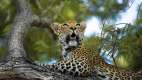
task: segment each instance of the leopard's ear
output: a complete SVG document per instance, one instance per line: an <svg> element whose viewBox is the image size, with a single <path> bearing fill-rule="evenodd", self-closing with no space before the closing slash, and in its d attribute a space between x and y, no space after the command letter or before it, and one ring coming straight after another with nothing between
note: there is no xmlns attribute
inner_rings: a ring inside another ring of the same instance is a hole
<svg viewBox="0 0 142 80"><path fill-rule="evenodd" d="M78 24L78 29L80 32L84 32L86 27L86 22L82 21L82 23L81 21L79 26Z"/></svg>
<svg viewBox="0 0 142 80"><path fill-rule="evenodd" d="M55 34L59 35L59 34L67 31L66 28L67 30L67 25L66 24L54 23L50 25L52 26L51 27Z"/></svg>
<svg viewBox="0 0 142 80"><path fill-rule="evenodd" d="M52 26L51 27L55 34L58 34L60 29L61 24L59 23L54 23L50 25Z"/></svg>

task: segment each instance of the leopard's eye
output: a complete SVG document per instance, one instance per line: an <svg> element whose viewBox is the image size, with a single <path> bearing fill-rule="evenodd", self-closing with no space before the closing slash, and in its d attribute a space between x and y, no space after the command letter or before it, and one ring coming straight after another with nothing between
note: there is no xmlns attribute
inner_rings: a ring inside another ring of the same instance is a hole
<svg viewBox="0 0 142 80"><path fill-rule="evenodd" d="M63 26L68 26L68 24L64 23Z"/></svg>
<svg viewBox="0 0 142 80"><path fill-rule="evenodd" d="M78 24L77 22L76 26L80 26L79 22Z"/></svg>

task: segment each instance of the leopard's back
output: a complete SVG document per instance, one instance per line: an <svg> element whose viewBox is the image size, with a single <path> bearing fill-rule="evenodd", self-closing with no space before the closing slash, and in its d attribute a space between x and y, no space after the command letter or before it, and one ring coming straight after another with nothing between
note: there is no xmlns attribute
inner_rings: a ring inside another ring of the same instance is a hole
<svg viewBox="0 0 142 80"><path fill-rule="evenodd" d="M104 80L141 80L142 78L142 71L139 71L139 73L135 71L123 69L124 68L120 68L114 65L107 64L101 57L99 54L96 54L94 57L94 61L95 65L94 63L94 68L97 73L97 77L99 77L99 79Z"/></svg>

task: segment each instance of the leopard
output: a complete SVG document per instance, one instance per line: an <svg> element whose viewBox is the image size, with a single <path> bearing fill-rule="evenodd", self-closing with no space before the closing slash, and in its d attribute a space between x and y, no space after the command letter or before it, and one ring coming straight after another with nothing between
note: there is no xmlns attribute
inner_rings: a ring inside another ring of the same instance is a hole
<svg viewBox="0 0 142 80"><path fill-rule="evenodd" d="M65 74L69 74L75 76L89 76L93 74L95 74L96 79L99 80L142 80L142 70L135 72L137 71L128 70L121 68L119 68L113 65L107 64L99 54L100 53L95 53L93 56L92 53L95 52L85 47L82 43L83 38L83 34L85 30L86 25L84 23L68 22L69 23L64 23L62 24L58 23L54 23L52 26L52 27L54 31L58 36L59 40L62 45L62 51L63 49L62 55L64 59L52 65L51 66L51 70L57 71L62 73Z"/></svg>
<svg viewBox="0 0 142 80"><path fill-rule="evenodd" d="M85 25L84 23L78 24L80 23L70 22L62 25L67 25L63 27L67 28L72 32L69 34L65 32L59 34L63 34L58 37L61 39L59 39L62 45L62 49L64 49L65 54L63 54L64 59L69 59L70 57L72 63L74 63L73 60L78 60L79 62L86 63L84 64L79 65L82 66L87 69L89 70L83 70L88 72L87 73L89 76L89 73L95 72L97 79L102 80L138 80L142 79L142 70L141 70L137 72L131 70L127 70L122 68L118 68L118 67L113 65L107 64L104 60L100 55L99 53L94 54L94 55L91 53L95 52L85 47L82 43L83 37L84 37L83 34L85 29ZM74 48L73 50L71 44L66 44L71 41L72 43L75 43L80 43L75 45L74 44ZM73 42L72 41L72 38L66 38L69 37L70 36L70 37L74 37L74 42ZM63 37L65 37L65 38L61 38L59 37L63 35L68 35ZM54 29L56 33L57 32L56 29ZM69 64L70 60L69 60L67 60ZM89 67L84 67L87 65ZM76 66L79 64L75 64ZM85 73L81 73L79 74L83 74ZM62 61L63 63L65 62L63 61ZM68 46L67 48L65 47ZM88 69L91 68L93 69ZM61 30L60 32L62 32ZM67 32L69 32L68 30ZM61 24L60 25L61 27ZM59 29L59 26L58 27ZM79 30L80 29L82 30ZM72 36L73 35L75 36Z"/></svg>
<svg viewBox="0 0 142 80"><path fill-rule="evenodd" d="M93 70L92 70L93 68L92 63L89 63L93 61L92 60L90 57L92 56L91 54L89 55L85 53L88 52L90 51L85 51L89 49L85 49L82 51L84 54L79 55L78 52L81 49L80 46L82 44L81 42L83 39L85 27L85 23L84 22L78 23L77 23L73 21L69 21L68 23L62 23L64 24L56 23L55 23L51 25L54 32L58 37L59 41L62 46L62 53L61 51L63 58L63 59L58 62L59 63L53 65L53 67L54 67L56 71L60 71L60 72L76 76L86 76L91 74ZM76 56L77 54L78 56ZM75 52L72 52L73 51Z"/></svg>

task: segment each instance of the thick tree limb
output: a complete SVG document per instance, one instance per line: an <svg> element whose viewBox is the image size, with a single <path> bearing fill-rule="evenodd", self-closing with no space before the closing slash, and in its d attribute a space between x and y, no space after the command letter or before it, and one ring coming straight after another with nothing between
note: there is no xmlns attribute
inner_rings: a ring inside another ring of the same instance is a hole
<svg viewBox="0 0 142 80"><path fill-rule="evenodd" d="M17 16L16 16L12 26L12 29L8 43L9 47L8 45L8 57L26 57L25 51L23 47L23 39L24 35L23 35L27 27L32 22L32 18L31 15L32 17L31 11L28 4L27 5L26 0L13 0L16 5L17 11Z"/></svg>
<svg viewBox="0 0 142 80"><path fill-rule="evenodd" d="M42 28L44 28L48 29L48 30L51 34L53 38L53 40L57 40L57 36L51 28L50 24L51 26L51 21L48 21L38 17L39 16L34 15L34 19L32 23L31 22L31 26Z"/></svg>

